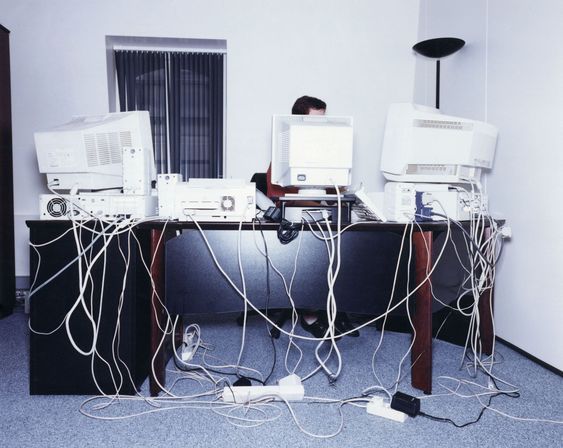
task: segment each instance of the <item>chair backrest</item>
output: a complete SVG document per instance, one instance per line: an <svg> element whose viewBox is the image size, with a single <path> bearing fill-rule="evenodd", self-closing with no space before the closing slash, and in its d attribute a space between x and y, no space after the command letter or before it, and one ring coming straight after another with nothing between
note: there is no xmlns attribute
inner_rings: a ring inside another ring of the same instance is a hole
<svg viewBox="0 0 563 448"><path fill-rule="evenodd" d="M267 174L265 173L254 173L254 174L251 179L251 182L255 182L257 190L261 191L262 193L267 194Z"/></svg>

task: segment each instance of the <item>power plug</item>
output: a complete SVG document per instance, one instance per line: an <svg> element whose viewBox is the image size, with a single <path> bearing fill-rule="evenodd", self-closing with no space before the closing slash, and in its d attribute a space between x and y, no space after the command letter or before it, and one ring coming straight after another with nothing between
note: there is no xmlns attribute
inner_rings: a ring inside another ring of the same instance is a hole
<svg viewBox="0 0 563 448"><path fill-rule="evenodd" d="M493 379L490 377L488 377L488 385L487 383L488 389L493 390L497 390L497 388L495 384Z"/></svg>
<svg viewBox="0 0 563 448"><path fill-rule="evenodd" d="M191 346L193 342L194 334L194 332L190 332L184 332L183 339L183 344L186 346Z"/></svg>
<svg viewBox="0 0 563 448"><path fill-rule="evenodd" d="M191 360L196 352L197 348L194 344L195 332L184 332L183 338L183 342L181 352L181 357L182 361L187 362Z"/></svg>
<svg viewBox="0 0 563 448"><path fill-rule="evenodd" d="M367 413L381 417L398 422L403 423L407 420L407 414L404 413L391 408L389 403L384 401L383 397L372 397L368 403L366 409Z"/></svg>
<svg viewBox="0 0 563 448"><path fill-rule="evenodd" d="M264 212L263 217L266 221L275 222L281 222L282 218L282 214L280 209L276 207L270 207Z"/></svg>
<svg viewBox="0 0 563 448"><path fill-rule="evenodd" d="M501 234L502 238L506 238L508 239L512 238L512 230L510 226L505 226L507 225L503 226L499 229Z"/></svg>
<svg viewBox="0 0 563 448"><path fill-rule="evenodd" d="M190 361L193 357L195 353L195 348L193 347L184 347L182 350L181 357L182 361L186 362Z"/></svg>

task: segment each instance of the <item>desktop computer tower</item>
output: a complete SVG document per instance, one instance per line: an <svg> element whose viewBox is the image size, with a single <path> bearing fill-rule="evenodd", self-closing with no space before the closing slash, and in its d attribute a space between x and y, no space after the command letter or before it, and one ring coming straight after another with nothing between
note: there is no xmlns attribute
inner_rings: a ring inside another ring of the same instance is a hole
<svg viewBox="0 0 563 448"><path fill-rule="evenodd" d="M101 394L134 394L148 376L150 361L150 279L141 258L142 254L148 254L148 230L134 230L141 248L131 234L123 233L114 237L106 249L105 272L103 255L95 262L83 294L85 307L90 310L97 327L96 353L85 356L76 350L68 336L64 320L79 298L79 271L75 238L69 221L29 221L30 243L35 244L51 243L38 248L40 256L30 247L30 274L33 285L30 308L30 394L96 395ZM93 344L93 327L80 302L68 322L74 344L87 353ZM95 257L104 244L104 237L99 237L100 225L88 224L89 229L81 230L79 237L83 247L92 246L84 253L88 257ZM86 263L82 262L82 276L86 270Z"/></svg>

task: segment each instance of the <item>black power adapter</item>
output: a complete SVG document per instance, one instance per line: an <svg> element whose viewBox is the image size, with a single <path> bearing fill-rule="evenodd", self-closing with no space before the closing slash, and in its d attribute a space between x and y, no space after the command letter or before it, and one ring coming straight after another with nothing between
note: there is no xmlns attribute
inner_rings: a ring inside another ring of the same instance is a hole
<svg viewBox="0 0 563 448"><path fill-rule="evenodd" d="M247 387L252 386L251 380L248 378L244 376L241 376L238 380L233 383L233 386L238 387L242 387L240 386Z"/></svg>
<svg viewBox="0 0 563 448"><path fill-rule="evenodd" d="M281 209L274 207L269 207L264 213L263 218L268 221L273 222L281 222L282 220L282 216Z"/></svg>
<svg viewBox="0 0 563 448"><path fill-rule="evenodd" d="M420 410L420 399L401 392L397 392L393 395L390 406L391 408L404 413L412 417L414 417L419 414Z"/></svg>

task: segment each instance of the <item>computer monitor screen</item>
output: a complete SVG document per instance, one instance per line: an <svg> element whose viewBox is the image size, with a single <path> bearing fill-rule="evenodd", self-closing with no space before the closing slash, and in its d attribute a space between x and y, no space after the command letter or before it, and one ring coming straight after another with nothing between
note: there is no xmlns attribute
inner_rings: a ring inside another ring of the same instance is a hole
<svg viewBox="0 0 563 448"><path fill-rule="evenodd" d="M407 182L434 182L455 183L479 181L482 169L492 168L498 130L492 125L483 122L452 116L442 115L439 110L429 107L406 103L390 105L386 123L381 160L381 169L387 180Z"/></svg>
<svg viewBox="0 0 563 448"><path fill-rule="evenodd" d="M292 186L299 188L300 193L318 194L328 188L347 186L351 185L351 174L353 155L353 129L351 117L344 117L313 115L274 115L272 129L272 183L284 187Z"/></svg>
<svg viewBox="0 0 563 448"><path fill-rule="evenodd" d="M36 132L34 136L40 172L46 174L49 186L54 190L75 190L80 191L114 189L124 188L124 175L123 162L124 154L134 154L138 162L133 162L127 170L146 171L146 173L135 173L139 179L146 179L150 185L151 180L156 180L156 176L149 111L132 111L92 116L77 117L65 124L43 132ZM141 190L146 193L146 187ZM142 157L137 156L142 152Z"/></svg>

